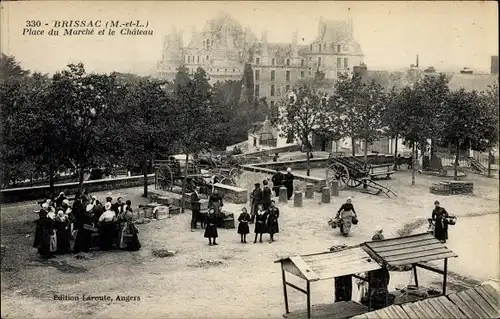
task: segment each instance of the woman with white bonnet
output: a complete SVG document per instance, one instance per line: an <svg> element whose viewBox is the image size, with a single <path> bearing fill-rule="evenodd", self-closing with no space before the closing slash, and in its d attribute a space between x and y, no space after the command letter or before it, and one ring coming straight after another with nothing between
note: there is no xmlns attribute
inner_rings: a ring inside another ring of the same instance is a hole
<svg viewBox="0 0 500 319"><path fill-rule="evenodd" d="M78 230L75 241L74 250L75 253L84 252L89 252L91 248L91 230L89 229L93 227L92 213L93 214L93 204L89 204L85 206L85 213L80 216L81 220L78 224L77 230Z"/></svg>
<svg viewBox="0 0 500 319"><path fill-rule="evenodd" d="M69 252L70 248L70 232L69 221L67 217L62 210L59 210L55 219L55 226L57 238L57 254L65 254Z"/></svg>
<svg viewBox="0 0 500 319"><path fill-rule="evenodd" d="M293 195L293 187L294 175L292 174L292 170L289 166L287 169L287 172L284 177L284 185L287 189L287 195L289 201Z"/></svg>
<svg viewBox="0 0 500 319"><path fill-rule="evenodd" d="M57 207L61 207L63 202L63 201L67 199L67 197L66 197L64 192L60 192L58 196L55 200L55 202Z"/></svg>
<svg viewBox="0 0 500 319"><path fill-rule="evenodd" d="M347 236L350 230L352 223L352 219L357 216L352 203L352 198L347 196L346 203L342 204L342 205L338 211L335 218L339 219L340 217L340 231L342 235Z"/></svg>
<svg viewBox="0 0 500 319"><path fill-rule="evenodd" d="M99 226L100 240L100 250L110 250L113 244L115 232L115 224L114 222L116 217L115 213L112 209L112 205L111 202L106 202L105 209L104 213L100 216L99 220L100 228Z"/></svg>

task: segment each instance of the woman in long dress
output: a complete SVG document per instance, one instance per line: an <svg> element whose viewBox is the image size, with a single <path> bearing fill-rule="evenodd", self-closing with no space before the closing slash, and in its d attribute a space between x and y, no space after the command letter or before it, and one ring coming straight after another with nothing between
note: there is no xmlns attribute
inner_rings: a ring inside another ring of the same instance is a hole
<svg viewBox="0 0 500 319"><path fill-rule="evenodd" d="M122 233L122 238L120 241L120 248L130 251L135 251L140 250L141 246L138 236L139 231L133 223L133 210L131 207L131 201L127 199L125 211L122 215L122 223L125 223L125 227Z"/></svg>
<svg viewBox="0 0 500 319"><path fill-rule="evenodd" d="M287 189L287 195L289 201L292 198L293 194L294 174L293 176L292 171L290 167L287 170L287 172L284 177L284 185Z"/></svg>
<svg viewBox="0 0 500 319"><path fill-rule="evenodd" d="M274 240L274 234L279 233L279 226L278 222L279 214L279 209L275 206L275 202L273 199L270 204L270 206L268 210L267 223L267 229L270 235L270 242L271 244Z"/></svg>
<svg viewBox="0 0 500 319"><path fill-rule="evenodd" d="M112 209L112 205L109 201L105 205L105 212L100 216L99 220L100 228L99 226L100 240L100 249L104 251L111 250L113 244L115 232L115 217L116 219L115 213Z"/></svg>
<svg viewBox="0 0 500 319"><path fill-rule="evenodd" d="M254 245L257 241L258 234L260 237L259 242L262 243L262 235L267 232L266 221L268 213L266 213L268 212L263 210L263 205L261 204L257 206L257 211L255 217L255 231L254 229L255 234Z"/></svg>
<svg viewBox="0 0 500 319"><path fill-rule="evenodd" d="M38 253L45 259L53 258L54 256L50 249L51 243L51 237L54 233L54 229L53 220L47 217L47 210L41 209L39 213L39 218L36 222L36 226L35 237L33 247L38 249Z"/></svg>
<svg viewBox="0 0 500 319"><path fill-rule="evenodd" d="M336 215L335 219L340 219L340 231L343 236L348 236L352 224L352 220L356 215L356 214L353 206L351 197L348 197L346 203L343 204L340 208Z"/></svg>
<svg viewBox="0 0 500 319"><path fill-rule="evenodd" d="M215 245L219 245L216 242L216 238L218 237L217 226L216 227L217 219L214 209L213 210L212 208L208 210L207 219L207 224L205 229L204 236L206 238L208 238L209 242L209 246Z"/></svg>
<svg viewBox="0 0 500 319"><path fill-rule="evenodd" d="M449 216L448 212L442 207L441 208L438 200L434 202L435 207L432 213L432 220L435 226L434 230L434 234L435 238L445 243L448 238L448 221L447 219Z"/></svg>
<svg viewBox="0 0 500 319"><path fill-rule="evenodd" d="M251 219L250 214L248 214L247 210L244 206L242 209L242 213L240 214L238 219L239 223L237 232L240 234L241 238L241 243L247 243L246 240L246 236L249 232L249 225L248 225Z"/></svg>
<svg viewBox="0 0 500 319"><path fill-rule="evenodd" d="M57 237L57 254L67 254L70 249L70 230L68 217L64 213L61 209L57 215L55 219L55 226Z"/></svg>

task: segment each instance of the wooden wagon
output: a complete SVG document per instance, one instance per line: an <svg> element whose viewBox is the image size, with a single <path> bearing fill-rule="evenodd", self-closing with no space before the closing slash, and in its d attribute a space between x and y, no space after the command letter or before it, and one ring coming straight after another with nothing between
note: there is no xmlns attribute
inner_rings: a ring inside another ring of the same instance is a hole
<svg viewBox="0 0 500 319"><path fill-rule="evenodd" d="M388 197L393 196L398 197L395 193L387 187L376 182L374 179L382 175L388 177L394 173L394 171L388 170L384 170L384 172L375 172L374 169L381 167L387 167L386 164L370 166L366 166L355 157L346 155L343 153L331 153L329 157L329 165L326 172L326 179L329 185L334 181L338 181L338 188L343 189L347 187L352 188L356 188L362 185L363 187L363 192L375 195L383 193Z"/></svg>

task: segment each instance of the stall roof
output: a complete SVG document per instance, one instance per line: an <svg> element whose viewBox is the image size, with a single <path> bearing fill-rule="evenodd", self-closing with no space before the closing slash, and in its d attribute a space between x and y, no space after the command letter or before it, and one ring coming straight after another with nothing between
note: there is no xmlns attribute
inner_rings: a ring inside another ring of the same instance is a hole
<svg viewBox="0 0 500 319"><path fill-rule="evenodd" d="M411 303L399 305L395 305L370 312L353 317L358 319L375 318L399 319L400 318L431 318L435 319L464 318L500 318L500 295L491 285L484 285L468 289L460 292L434 298L430 298Z"/></svg>
<svg viewBox="0 0 500 319"><path fill-rule="evenodd" d="M423 233L414 235L377 241L366 242L360 245L366 252L369 255L379 263L394 266L407 265L454 257L458 257L455 253L429 233Z"/></svg>
<svg viewBox="0 0 500 319"><path fill-rule="evenodd" d="M382 267L374 260L360 247L357 246L338 251L296 256L285 258L275 261L282 263L284 270L304 279L310 281L315 281L335 278L335 277L360 273L376 270Z"/></svg>

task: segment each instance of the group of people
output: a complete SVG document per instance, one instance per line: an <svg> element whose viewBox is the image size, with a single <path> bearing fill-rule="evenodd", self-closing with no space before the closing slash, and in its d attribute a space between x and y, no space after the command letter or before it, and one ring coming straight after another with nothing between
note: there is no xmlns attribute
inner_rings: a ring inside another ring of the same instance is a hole
<svg viewBox="0 0 500 319"><path fill-rule="evenodd" d="M53 258L57 254L88 252L97 245L100 250L110 250L116 247L123 250L135 251L140 249L141 245L138 238L138 231L132 221L133 217L133 211L130 200L124 202L120 196L114 203L112 197L107 197L104 206L95 196L91 196L86 190L81 195L77 195L72 204L62 191L56 199L47 199L41 203L41 208L38 213L39 218L36 222L36 229L33 247L38 249L38 253L44 258Z"/></svg>
<svg viewBox="0 0 500 319"><path fill-rule="evenodd" d="M292 169L289 167L287 170L286 174L283 174L279 168L276 169L276 173L273 175L271 180L273 184L273 189L275 193L276 197L279 197L279 190L282 186L286 187L287 191L287 197L289 201L292 198L294 189L294 180L295 178L292 172Z"/></svg>
<svg viewBox="0 0 500 319"><path fill-rule="evenodd" d="M246 208L242 208L242 212L238 218L239 223L237 232L240 234L241 243L247 243L246 236L250 233L249 224L255 223L254 233L255 233L254 243L257 243L258 237L261 244L263 234L268 233L270 237L269 243L274 242L274 235L279 233L279 224L278 220L280 215L279 209L275 205L275 201L270 199L269 205L260 204L258 205L254 214L249 214Z"/></svg>

